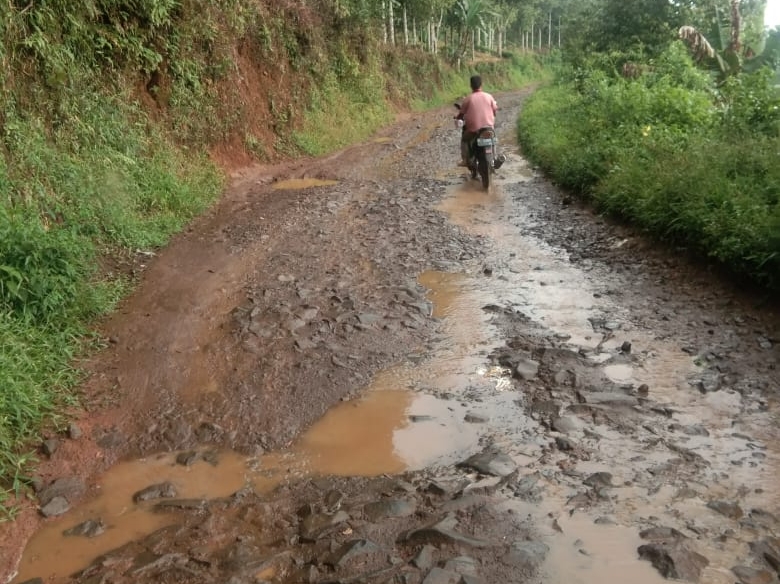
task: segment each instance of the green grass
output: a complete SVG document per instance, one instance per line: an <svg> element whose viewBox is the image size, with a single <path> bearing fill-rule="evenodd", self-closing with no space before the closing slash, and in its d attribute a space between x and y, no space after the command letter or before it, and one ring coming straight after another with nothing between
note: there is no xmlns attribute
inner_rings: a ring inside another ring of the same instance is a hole
<svg viewBox="0 0 780 584"><path fill-rule="evenodd" d="M315 157L365 139L380 127L392 120L392 113L383 93L382 78L378 76L358 77L347 84L340 82L336 74L331 72L319 86L313 90L310 104L305 114L302 128L294 133L294 142L305 153Z"/></svg>
<svg viewBox="0 0 780 584"><path fill-rule="evenodd" d="M214 201L222 187L223 177L203 155L189 154L168 142L129 97L86 84L60 97L54 110L47 101L23 110L14 100L8 100L0 113L5 121L0 160L0 335L0 471L0 520L13 514L6 501L23 485L32 457L29 451L45 425L59 425L59 413L78 402L73 390L80 377L74 361L91 348L90 323L111 310L132 285L123 274L102 272L98 267L105 256L164 246L170 237ZM37 96L28 94L25 98L34 104Z"/></svg>
<svg viewBox="0 0 780 584"><path fill-rule="evenodd" d="M777 163L777 153L780 149L780 102L766 84L765 76L744 76L717 90L705 83L693 67L673 55L669 69L658 63L655 70L640 80L612 78L594 70L573 81L550 85L537 92L527 103L518 122L518 134L525 154L563 187L584 195L603 211L625 218L663 240L690 248L735 272L773 289L780 288L780 167Z"/></svg>

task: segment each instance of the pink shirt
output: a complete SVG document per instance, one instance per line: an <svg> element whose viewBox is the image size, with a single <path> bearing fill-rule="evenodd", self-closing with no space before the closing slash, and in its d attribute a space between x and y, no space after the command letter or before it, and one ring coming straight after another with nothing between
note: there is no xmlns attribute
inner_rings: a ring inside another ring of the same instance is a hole
<svg viewBox="0 0 780 584"><path fill-rule="evenodd" d="M479 89L467 96L461 105L460 111L464 116L466 131L474 132L486 126L494 126L495 120L495 114L497 110L497 104L493 96Z"/></svg>

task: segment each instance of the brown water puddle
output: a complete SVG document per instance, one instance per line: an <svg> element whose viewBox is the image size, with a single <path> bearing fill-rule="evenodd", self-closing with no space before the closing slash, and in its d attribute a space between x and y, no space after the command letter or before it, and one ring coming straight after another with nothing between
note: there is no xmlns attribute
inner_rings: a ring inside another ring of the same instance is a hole
<svg viewBox="0 0 780 584"><path fill-rule="evenodd" d="M727 389L702 395L687 382L700 371L693 358L672 341L659 340L650 332L633 327L631 315L607 298L597 296L588 275L570 263L563 252L525 235L507 218L517 212L499 184L487 194L469 183L456 188L438 207L465 230L489 238L498 248L499 263L485 288L493 295L492 302L515 308L553 332L575 351L585 350L594 364L601 364L604 375L616 384L636 387L647 383L650 399L674 413L671 422L689 426L703 425L710 431L708 436L692 436L671 432L661 437L631 438L602 424L595 429L602 435L589 461L580 461L575 468L582 476L601 471L611 472L618 486L679 456L666 445L672 444L702 456L707 466L689 486L698 494L691 498L679 496L680 486L662 486L660 491L636 486L615 487L610 510L615 525L594 524L597 514L588 512L562 513L568 498L577 493L552 481L544 481L544 499L541 505L526 506L518 513L534 517L536 525L551 525L554 516L558 529L550 528L545 541L551 549L544 567L544 582L593 584L614 581L659 584L666 581L648 562L638 560L639 530L652 524L671 525L685 532L687 524L714 533L721 533L730 523L705 505L713 499L739 500L744 509L759 508L774 512L780 505L775 474L780 465L780 434L771 411L745 412L741 395ZM706 538L694 538L690 545L710 559L710 566L704 570L701 581L711 584L731 584L735 578L729 569L749 556L747 544L751 535L735 533L723 545ZM594 331L590 317L607 315L619 325L610 339ZM624 339L634 346L630 363L613 362Z"/></svg>
<svg viewBox="0 0 780 584"><path fill-rule="evenodd" d="M338 181L312 178L296 178L276 182L271 186L275 190L298 190L310 188L330 186L338 184Z"/></svg>
<svg viewBox="0 0 780 584"><path fill-rule="evenodd" d="M264 493L285 482L315 475L370 476L423 468L436 462L455 462L475 448L480 436L480 427L463 420L469 412L496 419L511 416L513 396L499 391L506 372L485 370L483 356L473 354L475 346L490 338L484 331L486 320L479 308L485 297L463 293L470 280L463 275L427 271L419 281L429 289L436 318L454 319L449 329L453 340L445 341L439 355L417 367L399 367L378 374L361 398L335 406L288 450L251 459L229 452L220 453L216 467L200 460L190 467L176 465L174 453L125 463L113 467L100 478L98 496L45 525L29 542L22 559L15 583L44 574L48 582L58 582L82 568L99 555L173 522L174 516L150 512L151 503L135 505L131 495L147 486L168 480L175 485L181 498L211 498L227 496L248 485ZM496 401L473 408L451 398L477 382L496 388ZM106 526L106 532L92 539L62 536L62 531L89 519L102 519Z"/></svg>
<svg viewBox="0 0 780 584"><path fill-rule="evenodd" d="M517 309L558 335L575 351L585 349L594 364L602 367L605 375L617 384L649 384L650 399L674 409L674 422L706 425L711 435L672 437L683 447L705 457L711 465L694 487L700 496L681 500L677 487L665 486L655 493L632 483L635 472L664 463L675 456L662 441L642 442L601 424L596 429L603 436L589 461L579 461L575 469L582 474L606 470L614 474L613 525L595 525L596 514L561 512L573 492L555 481L544 481L544 500L539 506L509 501L522 518L530 514L537 525L549 527L544 540L551 548L542 579L549 584L597 584L616 581L649 584L667 582L647 563L637 559L638 531L650 518L683 529L682 517L713 530L724 525L723 519L706 508L706 499L731 496L744 484L753 490L742 498L743 503L771 510L780 506L774 470L780 466L780 434L770 411L744 415L740 395L726 391L703 395L689 387L686 379L698 369L691 358L674 345L632 327L630 317L607 299L594 297L589 276L571 265L563 253L522 235L508 219L513 204L498 184L486 194L475 182L459 186L440 206L458 226L492 239L503 258L494 275L427 272L419 277L446 332L429 359L413 367L396 367L377 376L361 398L343 403L332 409L287 451L250 459L224 452L217 468L201 462L189 468L173 466L171 456L127 463L109 471L100 481L105 495L52 522L29 542L17 581L44 573L63 576L84 566L97 555L166 523L169 519L130 504L132 493L153 483L171 479L187 497L220 497L248 484L262 493L285 481L321 474L369 476L456 462L477 449L480 437L489 431L511 447L523 473L551 469L537 465L541 446L549 441L516 403L518 393L504 390L511 385L504 370L486 368L487 356L503 340L490 325L483 306L492 303ZM710 584L730 584L729 568L745 553L745 543L736 539L720 550L701 549L713 562L701 578ZM61 530L98 515L109 525L105 534L92 540L62 538ZM744 432L760 443L767 460L762 467L732 465L733 459L749 460L754 451L733 432ZM595 314L607 314L621 324L620 333L605 341L587 319ZM637 358L630 363L613 362L623 339L631 341ZM473 424L464 421L467 413L481 415L489 423ZM458 399L477 389L481 401Z"/></svg>
<svg viewBox="0 0 780 584"><path fill-rule="evenodd" d="M99 494L61 517L50 521L34 535L26 547L15 582L21 582L34 577L42 577L47 581L60 581L85 566L97 556L136 538L146 535L172 522L173 516L150 512L150 504L136 504L131 500L134 493L153 484L168 480L174 484L181 498L210 498L228 496L246 485L246 458L233 453L221 453L217 468L202 461L187 467L175 464L175 455L165 455L119 464L103 475L99 483ZM61 532L88 520L102 520L106 527L105 533L93 538L65 536Z"/></svg>

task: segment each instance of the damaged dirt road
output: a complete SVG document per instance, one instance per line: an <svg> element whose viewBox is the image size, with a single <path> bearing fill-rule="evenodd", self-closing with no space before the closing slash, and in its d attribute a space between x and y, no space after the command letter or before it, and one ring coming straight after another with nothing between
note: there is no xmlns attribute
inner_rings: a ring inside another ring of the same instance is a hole
<svg viewBox="0 0 780 584"><path fill-rule="evenodd" d="M42 467L35 503L14 525L3 525L3 574L14 582L339 583L659 583L671 578L715 584L775 582L780 569L779 406L780 321L776 301L749 297L674 251L659 249L632 231L577 205L529 167L511 143L525 91L501 96L498 130L509 158L488 194L455 167L458 138L447 110L411 116L360 145L323 159L244 171L217 207L147 265L139 290L104 328L109 347L93 361L85 393L91 412L61 436L47 436L51 457Z"/></svg>

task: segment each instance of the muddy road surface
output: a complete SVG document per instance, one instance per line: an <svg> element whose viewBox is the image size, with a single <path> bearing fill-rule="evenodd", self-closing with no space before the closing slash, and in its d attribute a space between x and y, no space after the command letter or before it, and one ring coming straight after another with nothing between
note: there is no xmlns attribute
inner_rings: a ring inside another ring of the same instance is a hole
<svg viewBox="0 0 780 584"><path fill-rule="evenodd" d="M685 251L659 248L631 229L602 218L555 188L525 162L514 143L515 122L526 92L500 95L499 133L508 158L488 193L456 166L459 138L448 109L409 116L367 142L325 158L241 171L219 205L155 257L139 255L140 288L102 328L108 347L88 365L91 374L83 390L89 412L60 434L47 435L35 496L14 524L3 524L1 581L61 583L439 583L654 584L670 579L716 584L777 582L780 569L780 403L780 322L777 299L745 291L687 257Z"/></svg>

